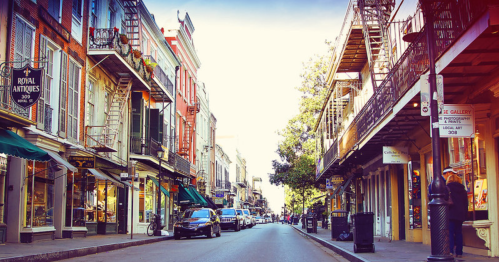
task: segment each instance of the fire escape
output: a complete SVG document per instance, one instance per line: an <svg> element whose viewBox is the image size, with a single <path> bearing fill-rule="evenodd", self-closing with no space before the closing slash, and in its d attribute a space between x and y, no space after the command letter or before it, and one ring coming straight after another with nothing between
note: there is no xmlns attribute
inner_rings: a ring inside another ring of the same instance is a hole
<svg viewBox="0 0 499 262"><path fill-rule="evenodd" d="M140 27L141 23L140 20L140 16L138 8L138 4L139 0L123 0L125 15L125 22L127 31L126 33L129 40L129 45L134 49L139 49L140 45L140 36L141 32Z"/></svg>
<svg viewBox="0 0 499 262"><path fill-rule="evenodd" d="M99 134L94 130L87 132L87 146L99 152L116 152L114 145L119 130L120 124L124 118L124 113L128 106L128 100L130 93L132 82L130 78L120 78L118 82L117 88L112 97L107 113L107 115L104 126L87 126L87 128L103 127L103 131Z"/></svg>
<svg viewBox="0 0 499 262"><path fill-rule="evenodd" d="M392 9L395 4L394 0L360 0L359 5L362 21L364 38L365 40L369 66L374 91L378 88L387 75L391 68L391 64L389 59L390 49L388 41L387 28Z"/></svg>
<svg viewBox="0 0 499 262"><path fill-rule="evenodd" d="M187 107L187 112L186 121L185 132L182 139L182 144L179 150L178 154L182 156L188 160L191 161L190 156L191 149L191 145L193 141L194 127L197 113L200 112L200 104L196 102L192 105Z"/></svg>

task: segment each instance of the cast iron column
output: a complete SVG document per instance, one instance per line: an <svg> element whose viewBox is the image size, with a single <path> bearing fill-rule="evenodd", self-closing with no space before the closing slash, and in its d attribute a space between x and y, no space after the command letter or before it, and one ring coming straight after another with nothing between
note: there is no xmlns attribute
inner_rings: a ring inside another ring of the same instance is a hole
<svg viewBox="0 0 499 262"><path fill-rule="evenodd" d="M426 37L428 49L429 67L429 81L431 101L430 103L431 115L430 125L432 137L433 169L433 180L431 186L431 193L432 200L429 205L431 228L431 254L427 259L430 261L454 261L454 258L450 255L449 232L449 220L448 216L449 210L447 201L445 200L446 194L446 185L441 173L441 163L440 144L438 110L435 64L435 50L434 27L434 21L432 5L436 0L421 0L426 21Z"/></svg>
<svg viewBox="0 0 499 262"><path fill-rule="evenodd" d="M157 224L156 230L154 233L155 236L161 236L161 169L162 159L163 155L160 153L158 153L162 155L159 156L159 163L158 182L158 194L157 207L156 226Z"/></svg>

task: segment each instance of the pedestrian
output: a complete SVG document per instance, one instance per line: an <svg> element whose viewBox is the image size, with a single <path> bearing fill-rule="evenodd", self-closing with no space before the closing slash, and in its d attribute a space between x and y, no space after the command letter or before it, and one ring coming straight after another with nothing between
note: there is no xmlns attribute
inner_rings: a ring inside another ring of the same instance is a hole
<svg viewBox="0 0 499 262"><path fill-rule="evenodd" d="M461 179L455 171L447 177L447 187L449 191L449 236L451 254L455 254L458 258L462 257L463 253L463 246L462 223L466 220L466 216L468 211L468 203L467 192L463 184Z"/></svg>
<svg viewBox="0 0 499 262"><path fill-rule="evenodd" d="M448 166L443 170L442 175L443 181L446 182L448 177L452 174L457 174L457 172L453 170L453 168L449 166ZM428 188L428 193L429 199L431 202L432 198L432 188L431 190L432 183L429 183Z"/></svg>

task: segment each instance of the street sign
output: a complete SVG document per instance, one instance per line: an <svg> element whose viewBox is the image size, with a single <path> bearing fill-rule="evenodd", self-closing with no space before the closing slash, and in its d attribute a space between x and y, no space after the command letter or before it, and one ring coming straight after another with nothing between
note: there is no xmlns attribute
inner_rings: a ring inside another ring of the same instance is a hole
<svg viewBox="0 0 499 262"><path fill-rule="evenodd" d="M120 177L121 181L127 181L129 177L128 174L129 173L120 173Z"/></svg>
<svg viewBox="0 0 499 262"><path fill-rule="evenodd" d="M333 184L331 180L330 179L326 179L326 189L332 189L333 188Z"/></svg>
<svg viewBox="0 0 499 262"><path fill-rule="evenodd" d="M473 105L467 104L448 104L444 106L443 113L439 115L439 129L440 137L471 137L475 132L474 113L474 109Z"/></svg>
<svg viewBox="0 0 499 262"><path fill-rule="evenodd" d="M432 94L430 94L429 75L421 75L420 79L421 86L420 84L421 90L420 94L421 114L423 116L431 116L431 111L430 107ZM436 75L437 91L437 96L436 98L438 103L439 113L440 114L442 113L444 105L443 86L443 75Z"/></svg>

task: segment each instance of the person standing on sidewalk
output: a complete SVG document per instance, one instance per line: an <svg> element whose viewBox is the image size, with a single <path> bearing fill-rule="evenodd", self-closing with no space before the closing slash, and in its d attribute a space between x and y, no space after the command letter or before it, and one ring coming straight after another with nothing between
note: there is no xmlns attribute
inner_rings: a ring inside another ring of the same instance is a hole
<svg viewBox="0 0 499 262"><path fill-rule="evenodd" d="M466 216L468 211L468 203L467 192L462 182L460 177L454 172L447 177L447 187L449 191L449 237L451 253L455 254L457 258L458 257L462 257L463 253L463 246L462 223L466 220Z"/></svg>

